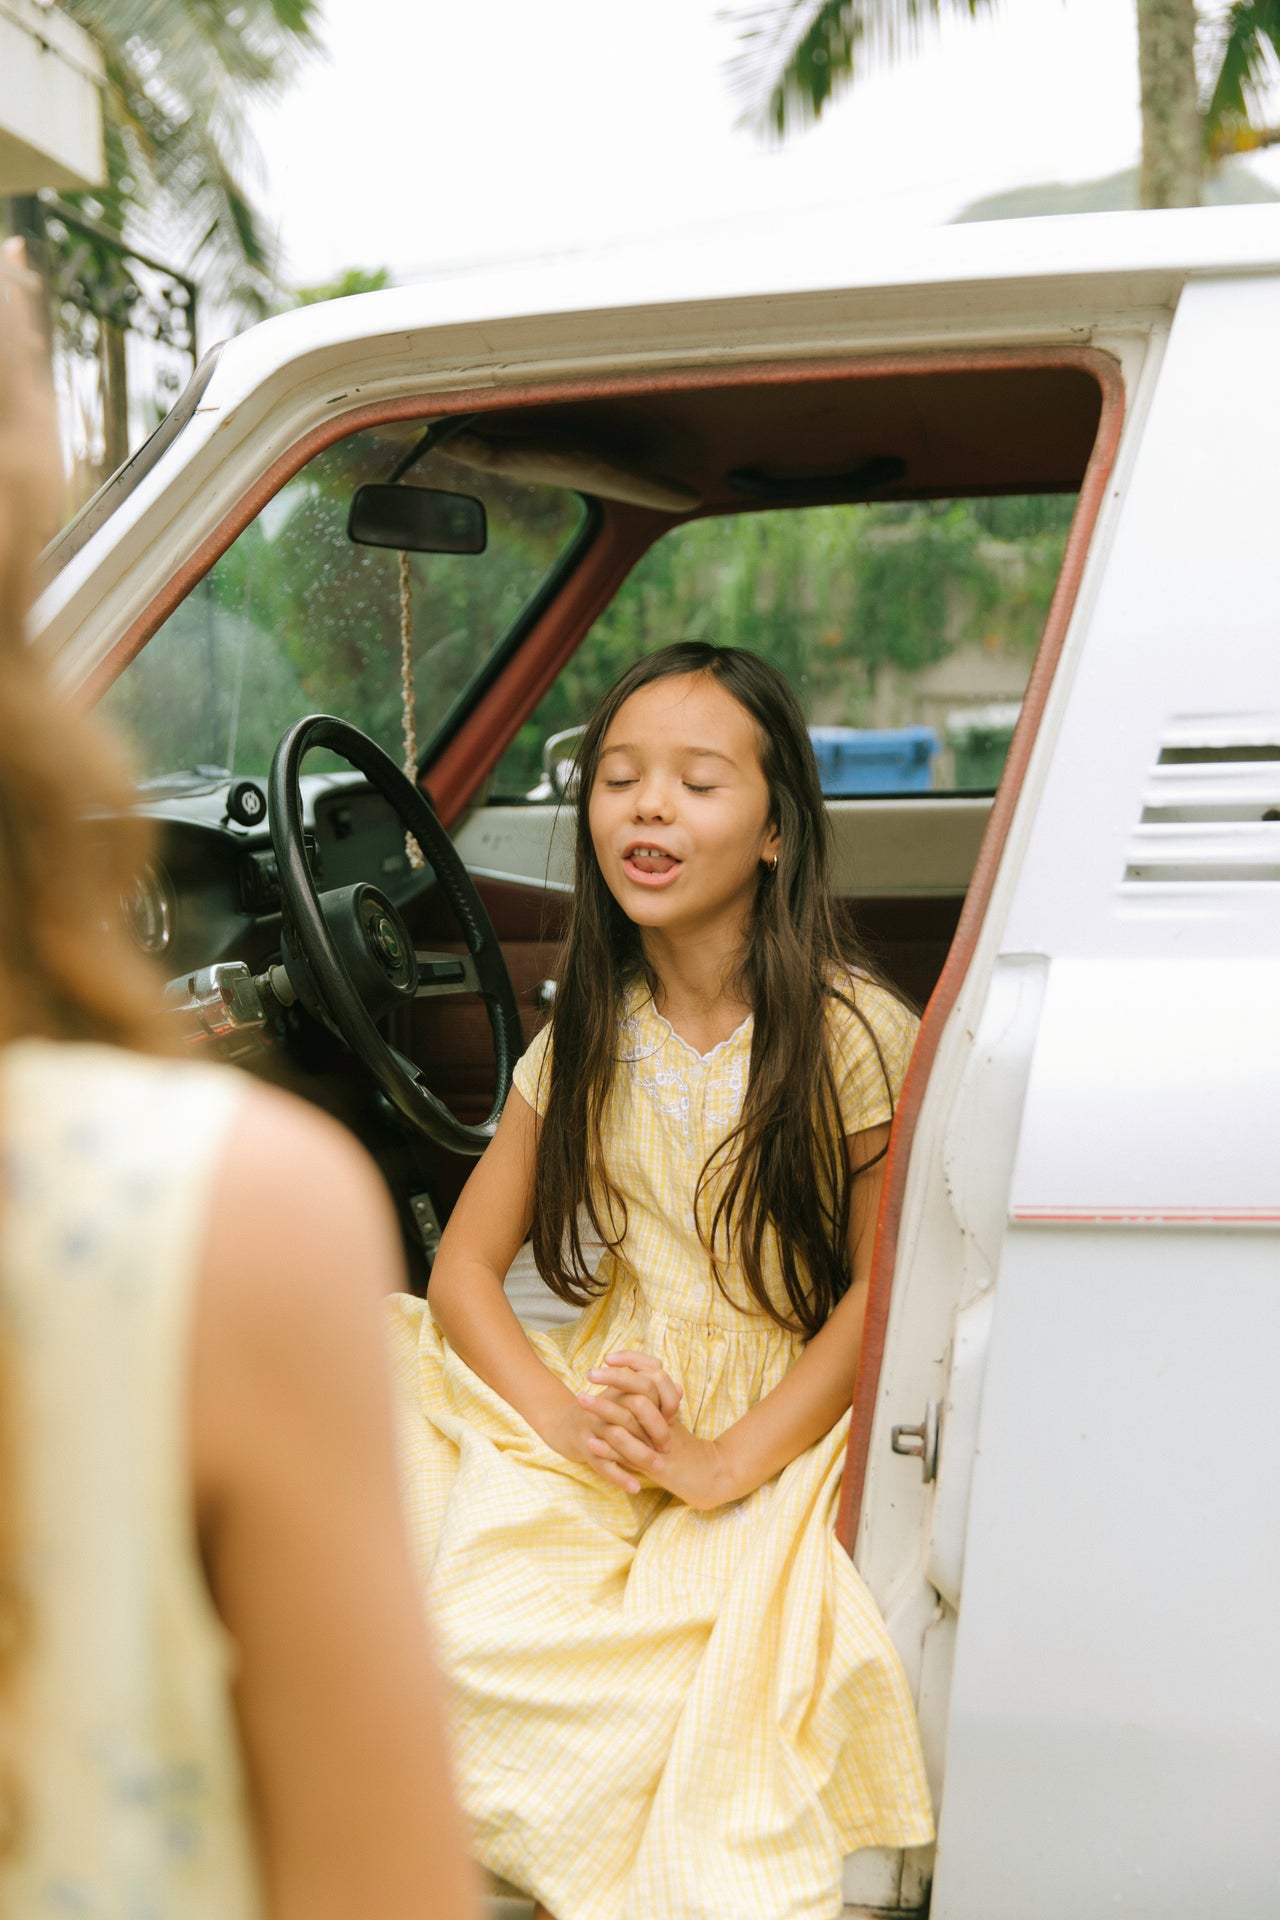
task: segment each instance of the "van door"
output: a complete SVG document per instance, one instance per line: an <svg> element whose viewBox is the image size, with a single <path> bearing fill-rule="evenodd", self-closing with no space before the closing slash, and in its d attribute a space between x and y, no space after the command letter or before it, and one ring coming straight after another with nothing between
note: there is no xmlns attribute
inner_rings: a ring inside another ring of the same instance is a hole
<svg viewBox="0 0 1280 1920"><path fill-rule="evenodd" d="M1272 1412L1280 1337L1280 1003L1280 699L1277 673L1274 424L1280 417L1280 276L1191 283L1183 292L1101 575L1021 800L991 988L976 1032L1017 1034L1029 1071L989 1108L991 1177L981 1179L982 1108L971 1109L969 1229L994 1235L987 1351L961 1554L947 1557L957 1605L934 1920L1077 1920L1082 1913L1259 1915L1280 1910L1274 1812L1280 1804L1280 1673L1272 1618L1280 1576L1280 1426ZM952 1111L921 1117L922 1181L944 1171Z"/></svg>

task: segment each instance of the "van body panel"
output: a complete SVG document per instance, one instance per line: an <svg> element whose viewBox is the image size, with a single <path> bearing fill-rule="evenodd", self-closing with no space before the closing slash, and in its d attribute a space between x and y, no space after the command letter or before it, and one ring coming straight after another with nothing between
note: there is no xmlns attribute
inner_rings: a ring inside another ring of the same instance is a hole
<svg viewBox="0 0 1280 1920"><path fill-rule="evenodd" d="M1001 1262L970 1509L933 1906L934 1920L1073 1920L1089 1910L1173 1920L1223 1913L1259 1920L1280 1910L1276 1812L1280 1804L1280 1664L1275 1651L1274 1598L1280 1578L1280 1531L1275 1524L1280 1428L1274 1416L1276 1354L1280 1351L1280 1258L1271 1234L1010 1226Z"/></svg>
<svg viewBox="0 0 1280 1920"><path fill-rule="evenodd" d="M1280 418L1280 373L1268 348L1280 323L1280 278L1191 282L1139 367L1128 353L1126 420L1110 488L971 965L941 1040L914 1135L857 1552L916 1682L928 1764L943 1806L934 1913L960 1920L1080 1912L1084 1900L1159 1916L1279 1911L1271 1833L1280 1796L1280 1702L1247 1678L1278 1667L1263 1598L1275 1576L1274 1551L1231 1530L1219 1505L1213 1566L1248 1569L1249 1607L1232 1613L1237 1665L1214 1664L1226 1601L1204 1580L1181 1597L1172 1634L1155 1640L1136 1569L1167 1564L1172 1544L1199 1531L1201 1509L1246 1478L1255 1526L1275 1507L1275 1443L1259 1430L1280 1289L1280 1244L1267 1221L1280 1202L1280 1037L1274 988L1280 888L1266 878L1280 796L1280 759L1241 759L1244 748L1277 742L1276 572L1269 422ZM889 1450L891 1425L919 1421L931 1399L943 1412L936 1486ZM1159 1698L1177 1642L1187 1663L1202 1662L1191 1701ZM1079 1432L1091 1432L1100 1496L1078 1516ZM1169 1247L1188 1277L1175 1314L1160 1327ZM1046 1616L1036 1597L1062 1566L1073 1605ZM930 1579L941 1609L913 1645L922 1615L913 1583ZM1186 1227L1137 1223L1099 1234L1089 1220L1147 1213ZM972 1306L993 1283L989 1342L974 1338ZM1147 1689L1136 1706L1110 1680L1130 1664ZM1188 1458L1151 1452L1170 1421ZM1197 1803L1205 1765L1224 1786ZM1005 1084L1001 1119L981 1090ZM1247 1437L1237 1446L1236 1411L1248 1398ZM1126 1479L1136 1451L1144 1463L1141 1490ZM1045 1441L1032 1452L1021 1429L1036 1424ZM1078 1415L1106 1403L1110 1426Z"/></svg>
<svg viewBox="0 0 1280 1920"><path fill-rule="evenodd" d="M1280 1001L1276 960L1248 956L1226 963L1218 959L1062 960L1052 966L1038 1035L1012 1183L1011 1210L1014 1220L1184 1224L1192 1226L1251 1225L1280 1229Z"/></svg>
<svg viewBox="0 0 1280 1920"><path fill-rule="evenodd" d="M1155 882L1129 877L1148 850L1141 837L1154 776L1171 771L1162 754L1220 750L1225 730L1238 746L1277 744L1280 698L1277 653L1280 589L1276 539L1273 423L1280 419L1280 365L1272 346L1280 331L1280 275L1190 284L1179 304L1132 474L1118 505L1114 534L1027 845L1005 935L1007 948L1059 956L1202 954L1232 958L1274 954L1280 917L1280 886L1257 874L1257 854L1226 862L1213 880ZM1236 763L1202 761L1214 774ZM1177 765L1183 785L1195 763Z"/></svg>
<svg viewBox="0 0 1280 1920"><path fill-rule="evenodd" d="M933 1910L937 1920L1074 1919L1085 1900L1109 1912L1170 1917L1280 1912L1280 1681L1271 1604L1280 1570L1280 1428L1270 1414L1280 1327L1280 1018L1275 991L1280 882L1268 805L1275 806L1277 576L1269 426L1280 417L1280 372L1270 348L1280 326L1280 277L1197 282L1185 288L1104 546L1094 553L1092 602L1082 606L1007 854L1001 950L1045 957L1047 974L1006 1200L964 1541Z"/></svg>

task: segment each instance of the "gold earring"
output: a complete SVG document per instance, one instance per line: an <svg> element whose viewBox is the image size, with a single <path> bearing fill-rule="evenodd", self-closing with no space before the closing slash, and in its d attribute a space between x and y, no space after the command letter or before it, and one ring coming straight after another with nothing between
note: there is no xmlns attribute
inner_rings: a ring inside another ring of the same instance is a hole
<svg viewBox="0 0 1280 1920"><path fill-rule="evenodd" d="M776 853L768 863L769 870L772 875L777 873L779 861L779 857Z"/></svg>

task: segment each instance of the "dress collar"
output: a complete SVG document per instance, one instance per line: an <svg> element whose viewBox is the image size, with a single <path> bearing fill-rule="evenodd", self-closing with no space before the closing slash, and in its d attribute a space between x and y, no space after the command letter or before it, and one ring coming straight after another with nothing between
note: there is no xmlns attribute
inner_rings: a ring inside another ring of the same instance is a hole
<svg viewBox="0 0 1280 1920"><path fill-rule="evenodd" d="M699 1065L706 1066L722 1054L739 1049L745 1041L749 1044L755 1016L749 1013L730 1036L718 1043L705 1054L701 1054L687 1041L675 1031L667 1019L658 1012L646 982L640 980L632 984L627 993L620 1030L618 1055L620 1059L632 1061L653 1057L669 1045Z"/></svg>

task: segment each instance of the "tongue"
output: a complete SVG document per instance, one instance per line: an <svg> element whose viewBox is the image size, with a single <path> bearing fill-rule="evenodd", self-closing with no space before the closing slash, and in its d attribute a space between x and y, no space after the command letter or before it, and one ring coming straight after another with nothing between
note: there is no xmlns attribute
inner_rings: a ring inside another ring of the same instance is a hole
<svg viewBox="0 0 1280 1920"><path fill-rule="evenodd" d="M680 864L670 856L636 851L630 857L630 863L642 872L654 874L665 874Z"/></svg>

